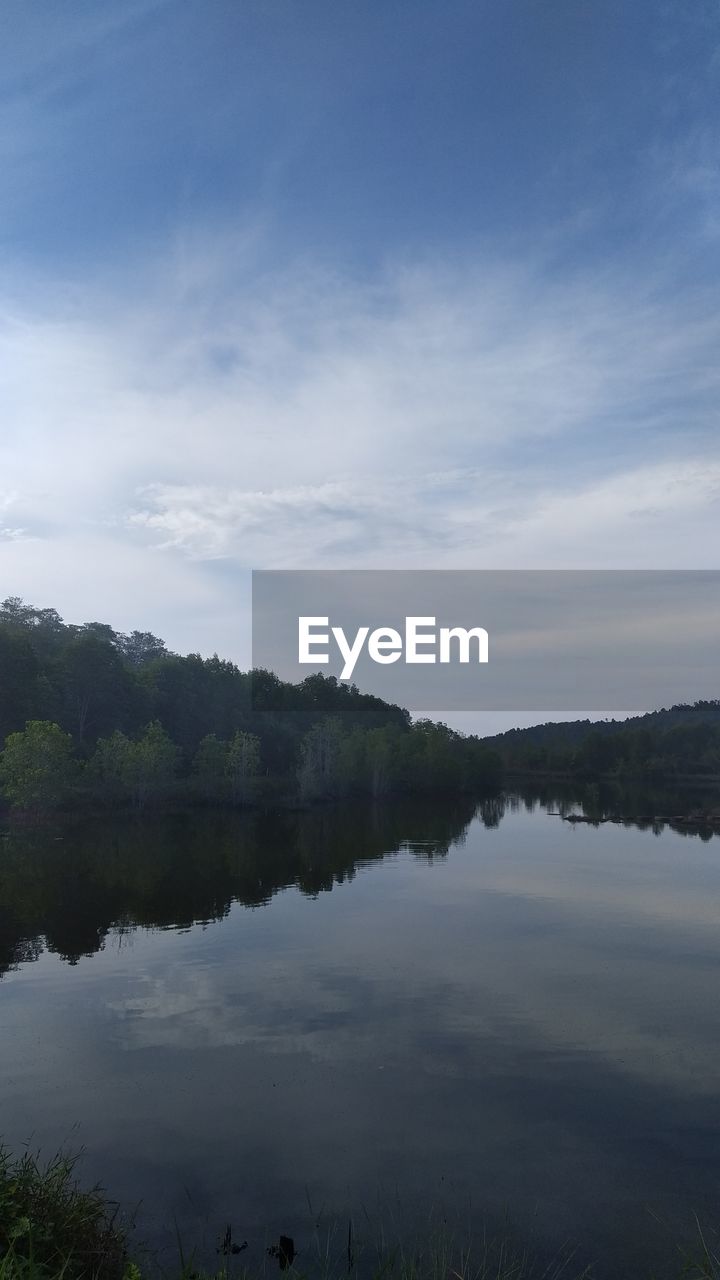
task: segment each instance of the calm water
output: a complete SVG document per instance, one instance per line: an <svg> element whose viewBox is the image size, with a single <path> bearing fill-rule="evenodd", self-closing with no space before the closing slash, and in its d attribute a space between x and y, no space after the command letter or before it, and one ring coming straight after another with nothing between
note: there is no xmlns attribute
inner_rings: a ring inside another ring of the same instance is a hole
<svg viewBox="0 0 720 1280"><path fill-rule="evenodd" d="M0 844L0 1129L10 1148L84 1148L83 1178L100 1181L125 1206L138 1205L138 1234L162 1250L180 1236L211 1254L226 1223L250 1243L249 1262L280 1229L306 1242L315 1216L375 1215L381 1201L403 1226L451 1206L471 1222L508 1211L519 1232L552 1248L568 1239L582 1241L584 1256L599 1256L601 1274L623 1274L620 1258L662 1261L675 1237L691 1232L694 1211L720 1226L720 840L613 824L572 827L534 801L349 807L277 816L200 815L36 834L6 835Z"/></svg>

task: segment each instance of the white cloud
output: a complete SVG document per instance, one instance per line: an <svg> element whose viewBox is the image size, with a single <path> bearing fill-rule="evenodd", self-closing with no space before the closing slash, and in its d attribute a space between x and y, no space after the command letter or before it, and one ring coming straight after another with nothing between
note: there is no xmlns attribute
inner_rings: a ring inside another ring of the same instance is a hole
<svg viewBox="0 0 720 1280"><path fill-rule="evenodd" d="M546 278L538 268L470 262L465 270L409 265L367 285L314 268L250 277L258 232L185 238L153 269L91 289L17 278L0 303L2 430L0 442L1 513L12 507L0 553L0 571L8 592L161 632L178 648L196 647L198 608L215 619L227 616L229 574L254 567L564 567L701 567L709 565L720 484L716 423L720 322L702 286L679 293L666 281L587 275ZM216 645L220 648L229 628L221 624Z"/></svg>

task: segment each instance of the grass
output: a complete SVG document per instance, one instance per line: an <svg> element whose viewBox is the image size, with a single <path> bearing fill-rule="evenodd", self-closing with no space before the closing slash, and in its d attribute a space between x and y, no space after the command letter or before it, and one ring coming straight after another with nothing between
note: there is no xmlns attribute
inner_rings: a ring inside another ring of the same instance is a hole
<svg viewBox="0 0 720 1280"><path fill-rule="evenodd" d="M574 1266L572 1252L565 1251L546 1266L541 1264L512 1237L511 1233L469 1235L461 1242L448 1228L430 1229L411 1248L401 1241L388 1240L383 1231L372 1247L354 1237L352 1224L348 1225L347 1238L340 1241L342 1248L316 1247L317 1266L308 1268L305 1274L320 1272L324 1280L339 1280L344 1276L367 1276L371 1280L583 1280L589 1273Z"/></svg>
<svg viewBox="0 0 720 1280"><path fill-rule="evenodd" d="M75 1179L76 1158L59 1154L43 1167L32 1153L13 1160L5 1149L0 1148L0 1280L135 1280L127 1271L125 1237L118 1223L117 1213L99 1188L82 1190Z"/></svg>
<svg viewBox="0 0 720 1280"><path fill-rule="evenodd" d="M83 1190L75 1176L77 1158L59 1154L43 1166L32 1153L16 1159L0 1147L0 1280L145 1280L163 1273L148 1263L141 1266L129 1258L127 1235L119 1220L117 1210L99 1187ZM463 1243L444 1226L436 1230L430 1222L421 1242L412 1248L401 1243L396 1232L370 1231L375 1237L372 1246L356 1234L352 1220L345 1228L336 1223L322 1231L318 1219L312 1244L283 1269L288 1280L590 1280L592 1270L579 1268L572 1251L565 1249L546 1266L517 1244L511 1233L468 1235ZM181 1247L170 1280L260 1280L278 1271L278 1248L266 1250L261 1265L253 1268L231 1258L242 1250L231 1246L231 1230L227 1228L223 1264L210 1272L197 1267L192 1256L185 1256ZM677 1255L677 1267L669 1266L667 1274L682 1280L720 1280L720 1247L697 1222L697 1247L691 1255Z"/></svg>
<svg viewBox="0 0 720 1280"><path fill-rule="evenodd" d="M15 1160L0 1147L0 1280L143 1280L158 1269L129 1260L126 1234L119 1222L117 1212L99 1187L84 1191L75 1178L77 1159L60 1154L44 1165L31 1153ZM412 1248L396 1241L396 1232L369 1231L375 1237L372 1246L356 1235L352 1222L341 1228L337 1222L322 1230L318 1219L312 1243L284 1268L287 1280L415 1280L581 1280L569 1254L546 1268L536 1266L529 1254L512 1243L510 1236L470 1238L460 1246L452 1233L429 1224L422 1244ZM183 1250L180 1242L172 1280L257 1280L278 1273L278 1248L265 1250L259 1266L248 1268L242 1255L235 1261L229 1228L223 1253L230 1255L212 1272L203 1271Z"/></svg>
<svg viewBox="0 0 720 1280"><path fill-rule="evenodd" d="M717 1243L711 1240L708 1232L702 1228L700 1223L696 1218L697 1236L698 1242L695 1252L685 1258L682 1274L686 1280L720 1280L720 1253Z"/></svg>
<svg viewBox="0 0 720 1280"><path fill-rule="evenodd" d="M589 1280L591 1271L574 1266L572 1253L568 1250L547 1265L540 1264L509 1235L482 1236L461 1247L448 1231L432 1232L416 1247L380 1240L371 1245L355 1236L351 1223L346 1227L336 1223L322 1235L318 1233L310 1246L297 1255L292 1265L284 1269L286 1280ZM270 1248L261 1263L255 1268L229 1263L213 1273L194 1268L194 1263L183 1256L179 1280L268 1280L278 1275L277 1248Z"/></svg>

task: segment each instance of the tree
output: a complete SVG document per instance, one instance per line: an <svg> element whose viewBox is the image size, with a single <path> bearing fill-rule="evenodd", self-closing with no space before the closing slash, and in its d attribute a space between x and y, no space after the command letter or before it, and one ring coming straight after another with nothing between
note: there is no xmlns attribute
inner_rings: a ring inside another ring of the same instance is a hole
<svg viewBox="0 0 720 1280"><path fill-rule="evenodd" d="M16 631L23 631L30 636L33 649L37 658L45 659L54 654L62 643L68 630L63 624L62 619L54 608L40 609L25 604L20 597L9 597L0 604L0 624Z"/></svg>
<svg viewBox="0 0 720 1280"><path fill-rule="evenodd" d="M129 779L133 801L138 808L144 807L147 802L157 799L168 790L174 780L177 762L178 750L161 724L157 721L153 721L146 728L141 738L131 745L128 762Z"/></svg>
<svg viewBox="0 0 720 1280"><path fill-rule="evenodd" d="M371 795L376 798L385 794L391 787L394 775L394 767L397 763L397 756L393 751L392 735L387 729L377 728L369 731L365 736L366 740L366 756L368 768L367 785Z"/></svg>
<svg viewBox="0 0 720 1280"><path fill-rule="evenodd" d="M18 630L0 630L0 743L12 730L19 730L36 710L35 706L38 674L38 665L28 637Z"/></svg>
<svg viewBox="0 0 720 1280"><path fill-rule="evenodd" d="M50 809L58 805L64 797L74 773L73 746L71 737L56 724L48 721L33 720L28 722L25 729L9 735L0 758L0 785L6 798L14 808L26 809L36 813Z"/></svg>
<svg viewBox="0 0 720 1280"><path fill-rule="evenodd" d="M117 642L120 650L128 663L135 667L139 667L167 654L165 642L151 633L135 630L128 635L117 635Z"/></svg>
<svg viewBox="0 0 720 1280"><path fill-rule="evenodd" d="M329 718L311 728L302 740L300 750L300 763L298 771L298 785L301 797L310 800L337 794L340 784L341 747L343 738L342 727L338 719Z"/></svg>
<svg viewBox="0 0 720 1280"><path fill-rule="evenodd" d="M112 643L90 629L71 640L62 653L59 664L59 678L63 684L68 721L81 744L86 736L94 740L103 731L126 723L130 693L130 680L120 655Z"/></svg>
<svg viewBox="0 0 720 1280"><path fill-rule="evenodd" d="M115 731L109 738L99 740L90 765L91 772L100 779L107 797L118 799L130 799L136 808L143 808L147 803L160 797L170 788L175 776L178 750L158 721L149 723L138 741L132 741L119 731Z"/></svg>
<svg viewBox="0 0 720 1280"><path fill-rule="evenodd" d="M108 624L95 621L84 623L79 629L77 634L82 635L91 635L100 640L109 643L114 646L117 646L119 637L112 627Z"/></svg>
<svg viewBox="0 0 720 1280"><path fill-rule="evenodd" d="M227 755L226 772L230 784L233 803L246 803L251 794L252 782L259 772L260 750L259 740L256 735L238 730L230 743Z"/></svg>
<svg viewBox="0 0 720 1280"><path fill-rule="evenodd" d="M5 598L0 604L0 621L15 627L28 628L34 625L35 611L32 606L26 605L21 597L14 596Z"/></svg>
<svg viewBox="0 0 720 1280"><path fill-rule="evenodd" d="M109 799L119 800L128 799L131 793L133 777L132 751L134 745L126 735L117 729L110 737L99 739L93 756L89 765L89 771L101 784L104 796Z"/></svg>
<svg viewBox="0 0 720 1280"><path fill-rule="evenodd" d="M193 760L193 771L196 775L201 793L207 799L220 799L226 790L228 783L228 766L229 748L227 743L222 741L214 734L209 734L202 739Z"/></svg>

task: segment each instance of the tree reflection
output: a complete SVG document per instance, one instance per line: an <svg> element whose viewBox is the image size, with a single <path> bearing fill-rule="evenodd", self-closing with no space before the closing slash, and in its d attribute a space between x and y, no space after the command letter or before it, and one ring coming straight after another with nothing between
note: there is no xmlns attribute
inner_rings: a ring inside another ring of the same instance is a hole
<svg viewBox="0 0 720 1280"><path fill-rule="evenodd" d="M408 798L378 803L340 802L302 811L236 813L203 809L146 820L123 819L70 825L58 830L9 828L0 845L0 974L37 959L45 948L71 964L102 949L109 933L122 938L138 929L188 928L221 920L235 902L251 909L267 904L275 893L292 886L311 899L353 879L358 869L400 852L428 861L446 857L453 846L462 842L474 817L488 829L497 829L508 813L519 816L540 809L561 818L577 815L592 823L617 823L661 833L667 829L708 840L714 832L691 817L717 801L717 797L624 788L602 783L583 785L555 781L482 797Z"/></svg>
<svg viewBox="0 0 720 1280"><path fill-rule="evenodd" d="M444 855L463 834L475 814L475 801L463 796L446 803L409 801L378 805L342 804L297 812L237 814L204 810L146 821L125 820L64 827L62 835L46 830L11 830L4 839L0 856L0 973L35 959L46 949L71 964L102 949L109 932L124 933L136 928L185 928L222 919L235 901L250 909L263 906L279 891L293 886L311 898L353 879L357 868L404 849L425 860Z"/></svg>

